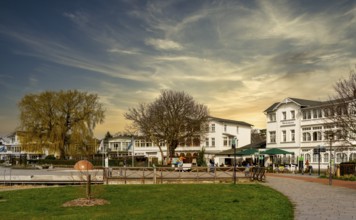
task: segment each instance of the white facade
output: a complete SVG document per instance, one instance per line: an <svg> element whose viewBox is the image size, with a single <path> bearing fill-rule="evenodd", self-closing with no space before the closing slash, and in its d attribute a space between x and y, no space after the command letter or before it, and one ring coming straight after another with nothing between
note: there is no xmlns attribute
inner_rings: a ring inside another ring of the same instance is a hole
<svg viewBox="0 0 356 220"><path fill-rule="evenodd" d="M314 169L318 167L318 155L313 153L313 149L320 146L326 148L326 152L322 152L320 162L321 168L325 169L329 165L330 159L330 142L329 137L326 137L325 133L331 130L335 131L338 127L331 126L328 122L323 109L323 102L290 98L286 98L282 102L273 104L265 111L267 118L267 144L266 148L280 148L295 154L290 158L291 162L296 164L298 157L304 157L304 165L307 160ZM356 159L356 148L348 146L339 141L334 141L331 143L332 147L332 158L335 158L335 163L338 164L342 162ZM336 136L333 140L338 140Z"/></svg>
<svg viewBox="0 0 356 220"><path fill-rule="evenodd" d="M209 119L209 131L205 136L190 143L180 143L175 151L177 156L197 156L198 152L205 148L206 159L214 157L216 153L229 149L231 149L232 139L237 138L237 148L251 143L251 133L252 125L245 122L211 117ZM133 146L128 149L128 154L132 156L132 152L136 156L144 156L150 158L158 158L159 161L163 160L159 147L153 144L152 142L143 140L136 137L133 142ZM127 147L131 141L131 137L120 136L109 139L109 149L113 152L127 151ZM160 144L165 158L167 155L167 147L164 142ZM224 161L215 161L220 164Z"/></svg>

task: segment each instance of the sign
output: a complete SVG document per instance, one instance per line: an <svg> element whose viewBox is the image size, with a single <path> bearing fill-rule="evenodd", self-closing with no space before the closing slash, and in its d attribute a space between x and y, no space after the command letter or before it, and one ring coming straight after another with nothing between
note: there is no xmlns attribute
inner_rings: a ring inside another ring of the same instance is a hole
<svg viewBox="0 0 356 220"><path fill-rule="evenodd" d="M321 146L318 147L313 149L313 154L320 154L320 152L326 152L326 148L324 147L319 147Z"/></svg>

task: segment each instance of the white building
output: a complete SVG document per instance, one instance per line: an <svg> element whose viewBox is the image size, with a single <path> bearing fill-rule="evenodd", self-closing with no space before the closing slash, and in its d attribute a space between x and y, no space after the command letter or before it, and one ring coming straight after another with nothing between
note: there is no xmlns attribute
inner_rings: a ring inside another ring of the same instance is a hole
<svg viewBox="0 0 356 220"><path fill-rule="evenodd" d="M324 134L328 131L338 131L338 128L328 122L325 110L325 102L292 98L287 98L280 102L275 103L265 110L265 113L267 117L267 144L266 148L278 148L295 153L290 159L290 163L297 164L298 158L303 157L304 159L303 165L307 160L314 169L318 167L318 154L313 154L313 149L320 146L326 148L326 152L321 152L321 161L320 159L321 168L325 169L329 165L330 159L330 139ZM338 164L342 162L356 159L356 148L347 145L339 141L332 141L332 159L335 155L335 163ZM333 140L338 140L337 135Z"/></svg>
<svg viewBox="0 0 356 220"><path fill-rule="evenodd" d="M235 137L237 140L237 148L251 143L251 133L252 125L245 122L227 119L218 118L214 117L210 117L208 121L209 130L205 136L191 140L187 140L179 144L175 151L177 157L182 156L189 158L197 156L199 151L201 151L204 147L206 159L215 158L215 154L231 148L232 141ZM131 142L131 136L117 136L112 138L107 142L112 155L113 152L117 152L117 156L125 155L125 150L130 155L134 154L136 156L143 156L148 157L151 161L154 157L159 161L163 160L159 147L155 145L150 141L145 140L140 137L134 137L133 145L128 149ZM161 148L163 152L163 157L167 157L167 147L165 143L161 143ZM216 157L214 162L220 164L225 162L225 157Z"/></svg>
<svg viewBox="0 0 356 220"><path fill-rule="evenodd" d="M0 140L0 145L2 150L0 152L0 160L9 160L11 156L12 157L19 157L22 152L21 153L21 148L17 133L15 132L5 137L1 137Z"/></svg>

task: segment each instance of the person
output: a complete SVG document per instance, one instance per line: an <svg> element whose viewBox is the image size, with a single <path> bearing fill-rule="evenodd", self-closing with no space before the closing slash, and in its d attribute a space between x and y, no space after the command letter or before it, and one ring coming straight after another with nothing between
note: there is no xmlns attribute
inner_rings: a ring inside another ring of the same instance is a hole
<svg viewBox="0 0 356 220"><path fill-rule="evenodd" d="M250 166L248 162L247 164L244 171L245 173L245 177L246 177L250 175Z"/></svg>
<svg viewBox="0 0 356 220"><path fill-rule="evenodd" d="M213 172L214 172L214 160L212 158L209 160L210 166L210 171Z"/></svg>
<svg viewBox="0 0 356 220"><path fill-rule="evenodd" d="M310 167L309 166L309 161L307 159L305 164L306 166L306 172L309 172Z"/></svg>

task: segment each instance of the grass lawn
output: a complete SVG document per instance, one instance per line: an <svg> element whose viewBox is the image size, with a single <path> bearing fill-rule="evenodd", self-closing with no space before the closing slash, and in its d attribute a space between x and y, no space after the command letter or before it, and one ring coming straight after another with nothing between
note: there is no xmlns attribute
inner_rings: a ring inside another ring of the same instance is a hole
<svg viewBox="0 0 356 220"><path fill-rule="evenodd" d="M85 207L62 207L62 203L78 198L85 197L85 187L72 186L68 187L40 188L0 192L0 219L64 219L68 220L73 219L141 219L171 219L175 220L184 219L214 220L227 219L282 219L284 220L293 219L293 205L285 196L270 188L257 184L240 184L236 185L222 184L197 184L187 185L183 184L175 185L166 184L164 185L98 185L92 187L94 197L108 200L111 203L103 206Z"/></svg>

